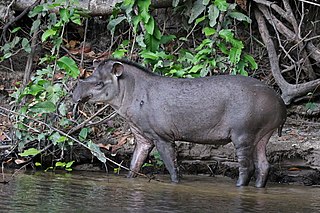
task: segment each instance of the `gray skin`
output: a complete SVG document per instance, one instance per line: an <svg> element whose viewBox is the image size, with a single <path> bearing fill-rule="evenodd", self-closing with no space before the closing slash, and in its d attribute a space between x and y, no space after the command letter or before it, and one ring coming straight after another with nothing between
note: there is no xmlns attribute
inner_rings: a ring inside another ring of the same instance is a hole
<svg viewBox="0 0 320 213"><path fill-rule="evenodd" d="M256 180L256 187L265 187L269 170L269 164L266 157L266 145L273 133L277 128L280 137L282 127L286 119L286 108L284 102L271 88L259 81L249 77L224 75L212 77L189 79L182 79L159 76L132 62L109 59L100 63L90 77L79 81L73 93L73 98L75 102L87 101L92 102L103 101L109 104L123 117L127 120L136 140L136 144L130 167L129 177L134 177L141 167L151 150L156 147L174 183L179 181L179 174L174 141L184 141L205 144L223 145L232 141L235 146L239 164L239 176L236 186L245 186L249 184L251 178L255 172Z"/></svg>

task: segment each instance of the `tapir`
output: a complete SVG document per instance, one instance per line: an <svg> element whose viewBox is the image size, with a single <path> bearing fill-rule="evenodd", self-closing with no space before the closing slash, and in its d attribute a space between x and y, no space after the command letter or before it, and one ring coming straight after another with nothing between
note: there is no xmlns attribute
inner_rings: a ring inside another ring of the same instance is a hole
<svg viewBox="0 0 320 213"><path fill-rule="evenodd" d="M176 78L157 75L137 63L124 60L108 59L99 63L90 77L79 80L73 92L73 101L78 102L104 102L108 104L121 116L126 119L135 138L136 143L130 166L128 177L134 177L141 168L151 150L156 147L170 175L172 182L179 182L179 172L175 145L175 141L181 141L205 144L223 145L230 142L234 144L239 165L239 175L236 186L247 186L254 174L256 178L255 187L265 187L270 166L266 157L266 146L274 131L278 129L278 135L281 136L281 131L286 119L286 108L283 101L272 88L254 78L235 75L221 75L198 78Z"/></svg>

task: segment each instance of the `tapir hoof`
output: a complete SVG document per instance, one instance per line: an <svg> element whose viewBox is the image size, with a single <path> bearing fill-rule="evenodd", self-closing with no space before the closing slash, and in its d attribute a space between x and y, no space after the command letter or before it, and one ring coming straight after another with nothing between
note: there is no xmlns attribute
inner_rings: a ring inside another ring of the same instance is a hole
<svg viewBox="0 0 320 213"><path fill-rule="evenodd" d="M172 172L170 176L171 178L171 182L174 183L179 183L180 181L180 179L179 172L175 171L176 172Z"/></svg>
<svg viewBox="0 0 320 213"><path fill-rule="evenodd" d="M248 186L250 181L250 178L245 177L245 178L240 176L239 177L236 184L237 187L246 186Z"/></svg>
<svg viewBox="0 0 320 213"><path fill-rule="evenodd" d="M267 182L266 178L258 177L256 181L255 186L258 188L264 188L265 187Z"/></svg>
<svg viewBox="0 0 320 213"><path fill-rule="evenodd" d="M130 171L126 177L129 178L134 178L138 175L134 172Z"/></svg>

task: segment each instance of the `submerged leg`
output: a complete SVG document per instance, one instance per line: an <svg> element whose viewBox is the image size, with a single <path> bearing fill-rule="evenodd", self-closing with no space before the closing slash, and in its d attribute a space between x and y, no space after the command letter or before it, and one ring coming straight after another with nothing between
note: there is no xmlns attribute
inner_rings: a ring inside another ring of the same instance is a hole
<svg viewBox="0 0 320 213"><path fill-rule="evenodd" d="M260 188L265 186L267 182L269 170L270 168L269 164L267 160L266 153L266 146L273 132L274 131L271 131L262 138L257 144L255 148L255 154L254 156L255 160L256 180L256 187Z"/></svg>
<svg viewBox="0 0 320 213"><path fill-rule="evenodd" d="M154 145L152 141L146 138L135 129L133 128L131 128L131 130L135 137L136 143L132 159L130 165L130 170L131 170L128 175L128 177L135 177L137 172L139 172L141 168L147 157L151 151L153 149Z"/></svg>
<svg viewBox="0 0 320 213"><path fill-rule="evenodd" d="M243 136L238 136L233 138L233 143L235 144L237 157L238 157L239 169L239 177L237 181L236 186L240 187L241 186L246 186L249 184L250 180L253 175L254 171L253 152L253 138L252 138L248 136L244 136L242 135Z"/></svg>
<svg viewBox="0 0 320 213"><path fill-rule="evenodd" d="M169 172L171 177L171 181L176 183L179 182L179 173L178 169L177 160L175 149L175 145L173 141L167 141L160 139L159 139L155 141L155 143L156 147L166 167L166 168Z"/></svg>

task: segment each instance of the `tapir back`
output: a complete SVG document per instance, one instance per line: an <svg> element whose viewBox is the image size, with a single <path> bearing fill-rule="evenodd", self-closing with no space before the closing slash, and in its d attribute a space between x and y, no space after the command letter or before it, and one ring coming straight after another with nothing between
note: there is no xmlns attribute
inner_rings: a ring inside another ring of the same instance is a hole
<svg viewBox="0 0 320 213"><path fill-rule="evenodd" d="M193 79L184 79L166 78L158 76L150 76L150 80L145 78L136 81L137 88L133 92L134 99L130 113L137 116L138 123L145 129L152 129L159 134L162 134L175 140L182 140L201 143L224 142L230 141L230 131L243 131L254 132L264 128L266 132L281 126L285 119L285 107L281 99L276 95L274 91L259 81L248 77L225 75L221 76ZM148 82L147 86L141 81Z"/></svg>

